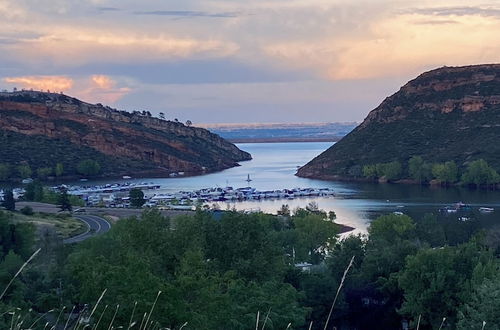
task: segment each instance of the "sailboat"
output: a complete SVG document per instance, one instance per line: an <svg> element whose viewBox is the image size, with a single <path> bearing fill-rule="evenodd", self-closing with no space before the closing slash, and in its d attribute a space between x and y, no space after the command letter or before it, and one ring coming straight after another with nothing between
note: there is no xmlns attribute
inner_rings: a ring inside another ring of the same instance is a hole
<svg viewBox="0 0 500 330"><path fill-rule="evenodd" d="M247 183L248 184L253 180L251 179L249 173L247 176L247 179L245 180Z"/></svg>

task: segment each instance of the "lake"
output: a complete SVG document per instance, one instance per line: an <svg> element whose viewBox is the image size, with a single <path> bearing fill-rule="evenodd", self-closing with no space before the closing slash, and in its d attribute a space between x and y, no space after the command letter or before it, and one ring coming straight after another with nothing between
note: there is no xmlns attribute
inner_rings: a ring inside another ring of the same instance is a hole
<svg viewBox="0 0 500 330"><path fill-rule="evenodd" d="M161 189L153 193L197 190L202 188L231 186L235 188L248 186L246 181L248 174L252 180L249 185L260 190L271 190L289 188L332 188L336 193L335 197L318 197L283 200L250 201L231 203L219 203L222 209L234 207L239 210L259 209L265 212L275 213L284 204L288 204L290 208L303 207L314 200L325 211L335 211L337 215L337 222L356 228L355 233L365 233L370 221L379 215L399 211L418 219L427 213L439 214L438 209L459 201L472 205L472 212L466 216L475 219L485 226L490 226L500 221L500 193L493 191L472 190L454 187L447 189L414 185L334 182L299 178L294 175L298 167L303 165L333 144L321 142L304 142L302 143L258 143L238 144L239 148L252 154L252 161L241 162L241 166L236 167L220 172L194 177L139 179L125 180L132 182L154 182L161 185ZM477 209L482 206L495 207L495 212L488 214L480 214ZM85 184L100 184L107 181L90 181ZM458 214L453 214L446 217L456 217L458 222ZM145 193L152 194L153 190Z"/></svg>

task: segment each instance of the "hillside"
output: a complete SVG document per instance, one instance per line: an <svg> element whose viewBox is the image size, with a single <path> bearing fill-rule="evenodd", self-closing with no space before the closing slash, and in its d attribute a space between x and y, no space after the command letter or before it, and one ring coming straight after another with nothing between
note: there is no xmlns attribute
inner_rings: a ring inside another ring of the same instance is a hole
<svg viewBox="0 0 500 330"><path fill-rule="evenodd" d="M371 111L364 121L343 139L301 168L296 175L303 177L327 179L341 179L360 175L360 168L364 165L397 161L404 165L413 156L421 156L427 163L454 161L462 169L473 160L484 159L495 169L500 169L500 68L499 64L459 67L443 67L422 74L402 87L399 91L384 100L378 107Z"/></svg>
<svg viewBox="0 0 500 330"><path fill-rule="evenodd" d="M235 166L240 161L251 159L250 155L217 135L201 128L189 127L181 123L163 120L153 117L147 112L133 112L119 111L100 104L93 105L62 94L24 91L0 94L0 164L8 164L12 169L22 164L29 165L33 170L44 167L53 167L58 163L63 164L65 175L75 174L78 162L87 159L97 161L101 167L100 175L164 175L181 171L191 175L220 170Z"/></svg>

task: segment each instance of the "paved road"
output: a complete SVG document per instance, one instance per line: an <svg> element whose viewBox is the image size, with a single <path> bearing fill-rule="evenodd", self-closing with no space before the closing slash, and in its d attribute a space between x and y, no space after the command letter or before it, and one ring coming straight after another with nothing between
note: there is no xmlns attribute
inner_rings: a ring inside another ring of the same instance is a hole
<svg viewBox="0 0 500 330"><path fill-rule="evenodd" d="M63 243L66 244L77 243L96 235L109 231L111 227L110 223L106 220L100 217L92 215L74 215L75 218L83 222L87 225L87 231L79 235L63 240Z"/></svg>

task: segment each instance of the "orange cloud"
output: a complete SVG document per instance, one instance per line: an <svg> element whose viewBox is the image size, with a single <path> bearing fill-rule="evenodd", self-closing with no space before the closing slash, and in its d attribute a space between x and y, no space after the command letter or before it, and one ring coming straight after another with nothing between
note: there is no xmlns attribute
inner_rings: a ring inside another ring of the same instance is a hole
<svg viewBox="0 0 500 330"><path fill-rule="evenodd" d="M73 87L74 81L70 78L63 76L22 76L18 77L7 77L2 80L10 84L14 84L18 85L17 87L28 89L42 90L61 91L65 91L69 90Z"/></svg>
<svg viewBox="0 0 500 330"><path fill-rule="evenodd" d="M127 94L131 92L131 89L127 87L117 87L117 82L110 77L105 75L92 75L89 80L85 81L82 85L82 89L75 93L80 97L84 98L86 100L91 102L108 103L114 103L123 97Z"/></svg>
<svg viewBox="0 0 500 330"><path fill-rule="evenodd" d="M279 64L312 71L321 77L333 80L362 79L415 74L424 70L444 65L460 65L500 61L500 21L495 17L486 17L478 15L448 16L438 18L452 20L454 24L435 24L437 17L416 13L404 13L399 15L382 18L372 22L364 34L350 35L339 35L308 40L298 40L272 43L263 47L264 54L278 60Z"/></svg>
<svg viewBox="0 0 500 330"><path fill-rule="evenodd" d="M114 87L115 86L115 82L109 77L104 75L93 75L91 78L92 82L96 85L96 87L104 89L110 89Z"/></svg>

